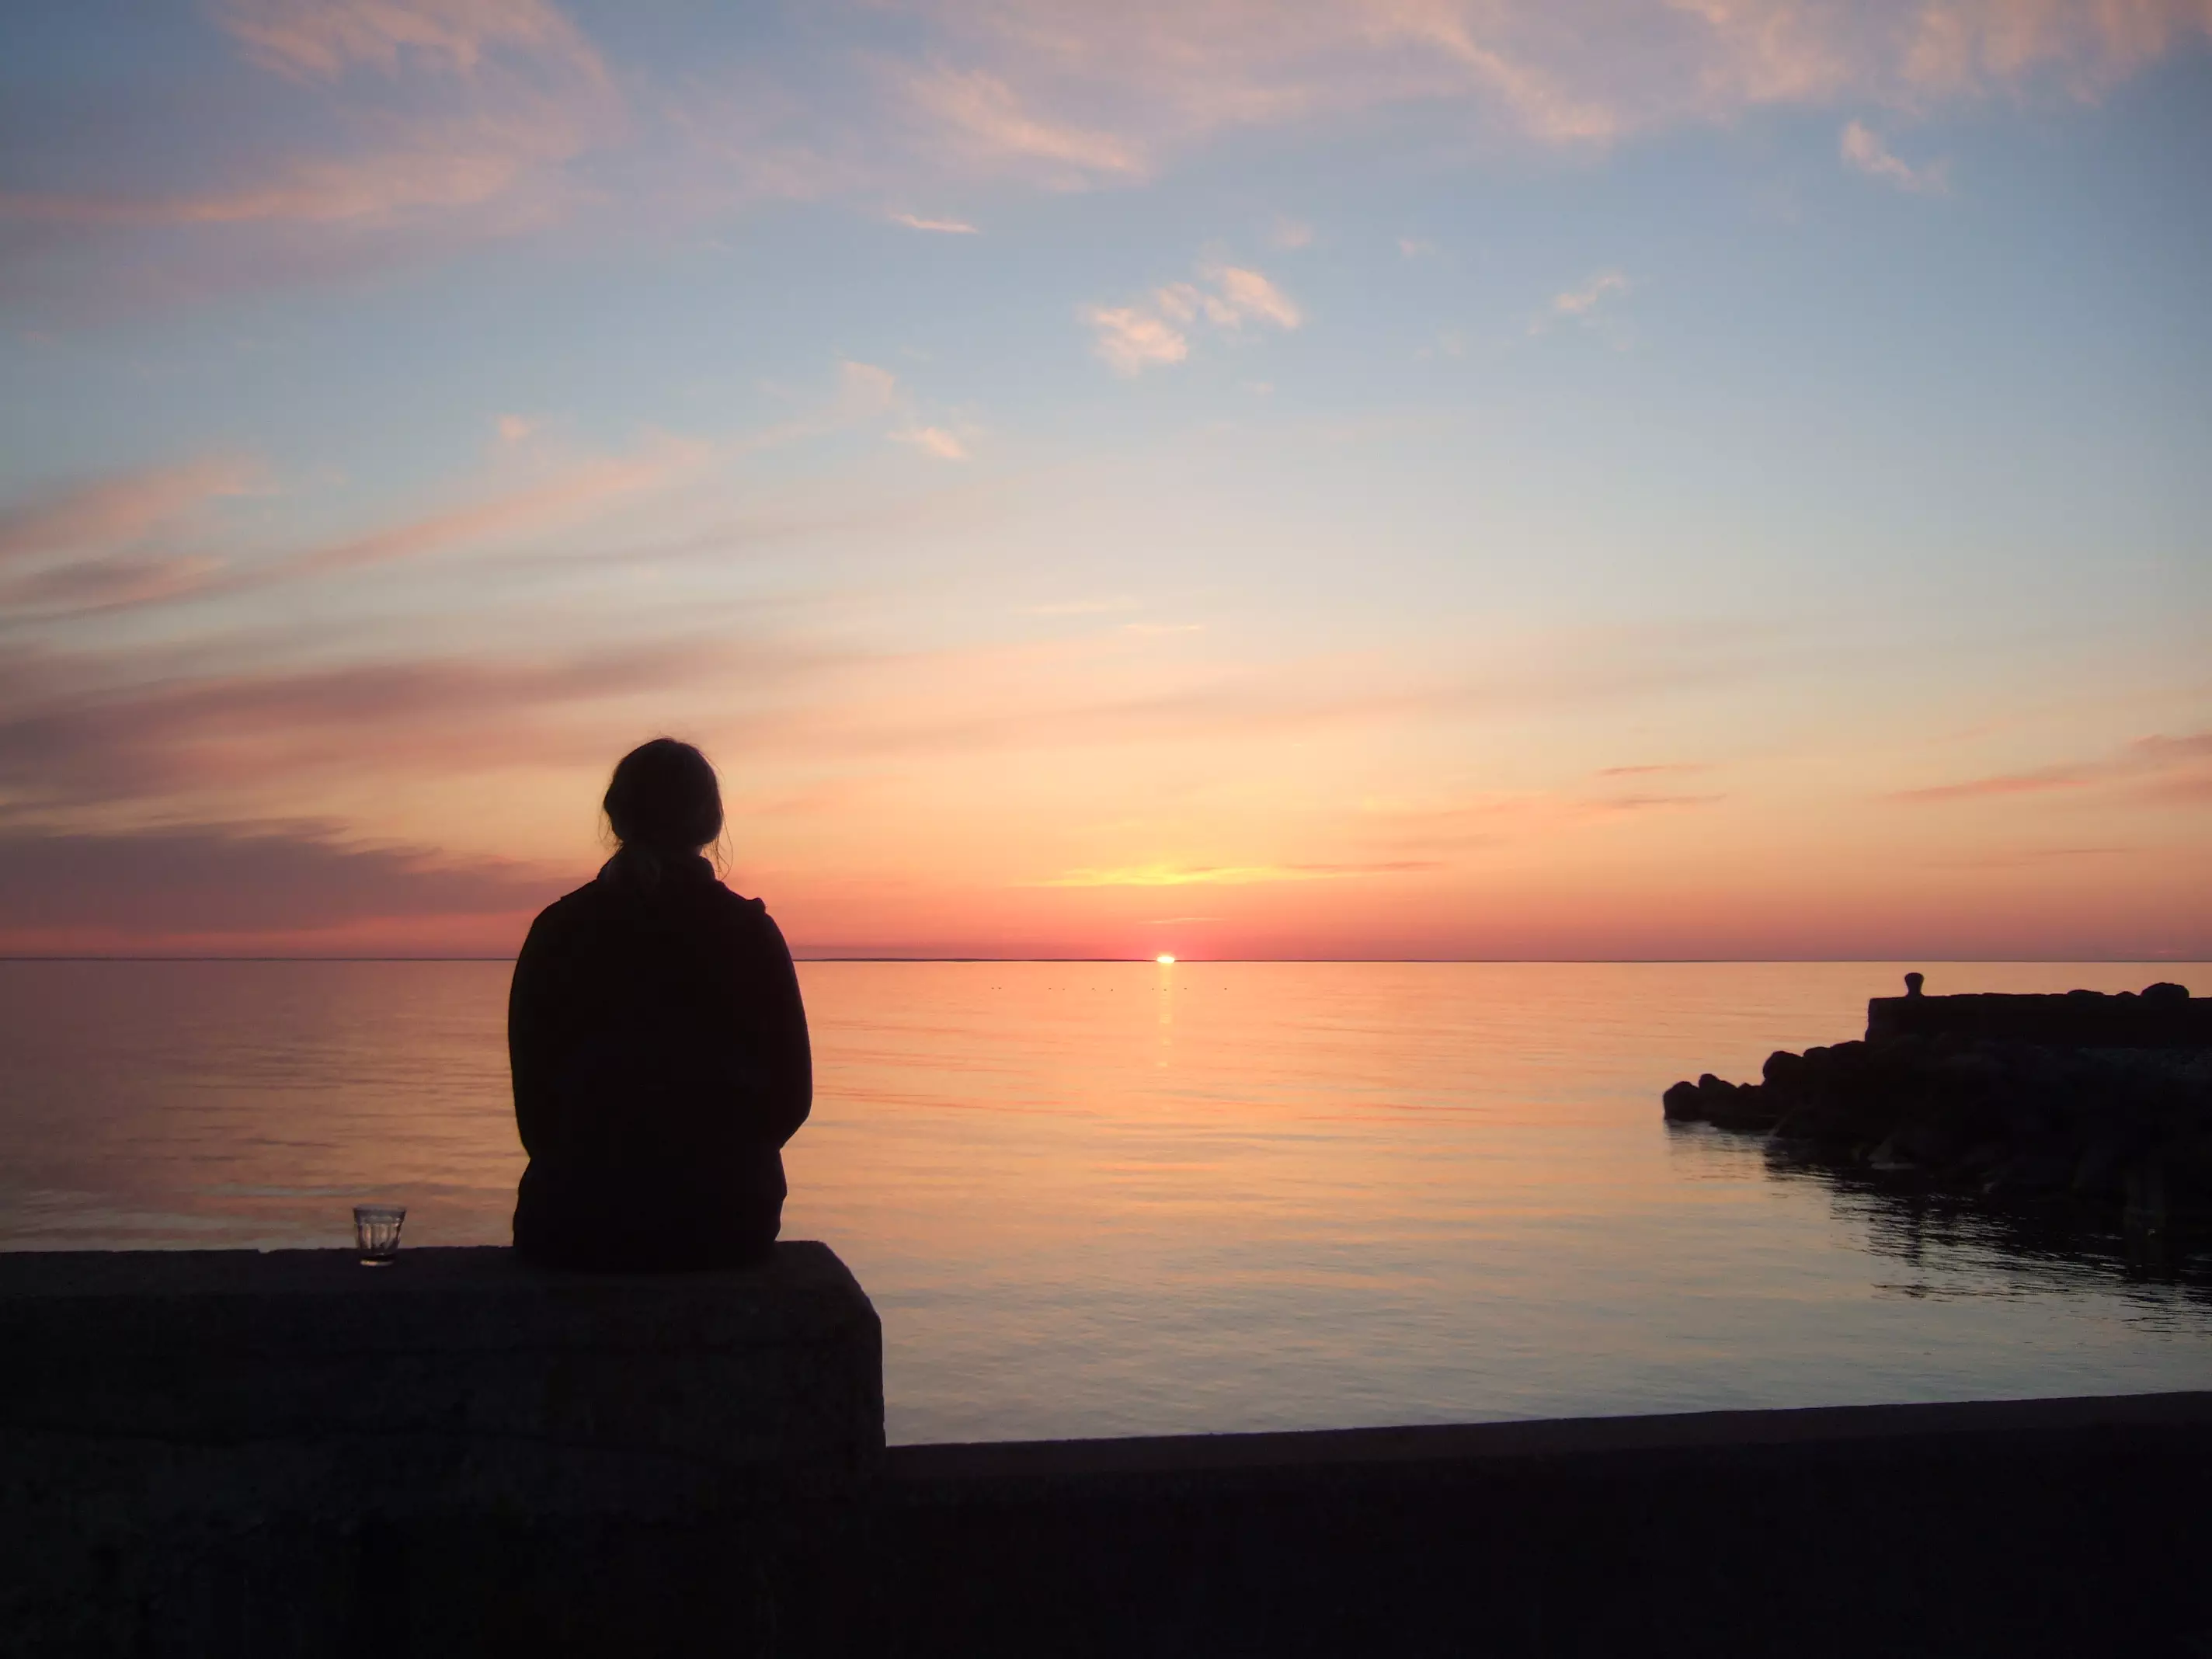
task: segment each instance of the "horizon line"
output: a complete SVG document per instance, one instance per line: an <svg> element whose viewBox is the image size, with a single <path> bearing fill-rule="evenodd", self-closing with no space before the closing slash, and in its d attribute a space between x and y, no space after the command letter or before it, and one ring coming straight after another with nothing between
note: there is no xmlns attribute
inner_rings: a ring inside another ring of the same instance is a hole
<svg viewBox="0 0 2212 1659"><path fill-rule="evenodd" d="M1947 966L2019 964L2212 966L2212 958L2130 956L2069 957L2043 955L1948 957L1892 954L1875 956L1675 957L1538 957L1287 956L1209 957L1179 957L1165 964L1151 957L836 954L793 956L794 963L1115 964L1148 966L1273 965L1695 965L1883 964L1912 961ZM517 955L405 955L73 953L0 953L0 963L132 962L207 963L513 963Z"/></svg>

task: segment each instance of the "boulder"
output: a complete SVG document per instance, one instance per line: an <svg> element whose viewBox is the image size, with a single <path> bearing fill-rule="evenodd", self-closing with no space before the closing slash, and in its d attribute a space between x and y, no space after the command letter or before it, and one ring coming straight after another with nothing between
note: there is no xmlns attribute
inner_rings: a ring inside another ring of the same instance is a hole
<svg viewBox="0 0 2212 1659"><path fill-rule="evenodd" d="M2008 1035L1933 1028L1768 1055L1758 1083L1735 1084L1709 1073L1668 1089L1662 1103L1668 1120L1707 1122L1725 1131L1765 1133L1795 1157L1903 1175L2005 1199L2074 1202L2154 1231L2170 1216L2212 1216L2212 1046L2129 1048L2027 1042ZM2151 986L2136 1002L2202 1008L2177 987ZM2107 1011L2121 1000L2090 994L2082 1005Z"/></svg>
<svg viewBox="0 0 2212 1659"><path fill-rule="evenodd" d="M1675 1121L1705 1121L1704 1097L1697 1084L1684 1080L1672 1085L1662 1094L1662 1109L1666 1119Z"/></svg>

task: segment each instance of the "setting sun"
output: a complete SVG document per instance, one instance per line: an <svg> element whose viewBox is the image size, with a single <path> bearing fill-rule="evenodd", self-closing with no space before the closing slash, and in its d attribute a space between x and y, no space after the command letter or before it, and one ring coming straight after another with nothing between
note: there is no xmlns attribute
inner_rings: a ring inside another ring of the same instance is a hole
<svg viewBox="0 0 2212 1659"><path fill-rule="evenodd" d="M1176 961L1176 957L1170 954L1163 953L1157 956L1155 959L1156 963L1161 965L1172 965Z"/></svg>

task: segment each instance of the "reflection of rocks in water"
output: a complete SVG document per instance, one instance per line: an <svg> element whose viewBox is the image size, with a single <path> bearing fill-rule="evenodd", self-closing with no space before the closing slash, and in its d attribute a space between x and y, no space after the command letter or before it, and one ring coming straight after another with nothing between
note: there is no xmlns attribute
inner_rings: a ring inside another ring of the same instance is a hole
<svg viewBox="0 0 2212 1659"><path fill-rule="evenodd" d="M1910 1295L1982 1295L1997 1293L1998 1286L1960 1281L1953 1270L1980 1260L2002 1268L2007 1285L2021 1290L2138 1286L2164 1304L2178 1291L2191 1308L2212 1313L2212 1231L2194 1214L2161 1226L2129 1225L2125 1212L2069 1195L2011 1200L1976 1192L1946 1189L1908 1173L1820 1161L1789 1145L1769 1140L1765 1150L1767 1171L1778 1179L1815 1183L1829 1190L1838 1212L1865 1224L1869 1249L1915 1268L1914 1281L1889 1287Z"/></svg>
<svg viewBox="0 0 2212 1659"><path fill-rule="evenodd" d="M2018 1268L2042 1264L2056 1273L2190 1285L2194 1295L2212 1282L2212 1047L2204 1046L2212 1001L2162 984L2137 997L1925 997L1908 980L1909 996L1870 1003L1868 1039L1770 1056L1759 1083L1739 1085L1710 1075L1669 1087L1662 1101L1668 1120L1763 1138L1772 1173L1826 1182L1845 1206L1867 1216L1877 1250L1915 1259L1923 1248L1990 1250Z"/></svg>

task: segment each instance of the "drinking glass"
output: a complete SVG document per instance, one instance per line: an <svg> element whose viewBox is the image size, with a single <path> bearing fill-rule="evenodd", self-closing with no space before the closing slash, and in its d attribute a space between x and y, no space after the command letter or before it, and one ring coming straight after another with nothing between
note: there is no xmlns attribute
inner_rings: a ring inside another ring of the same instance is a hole
<svg viewBox="0 0 2212 1659"><path fill-rule="evenodd" d="M404 1206L380 1204L356 1205L354 1212L357 1244L362 1266L383 1266L395 1260L406 1212Z"/></svg>

